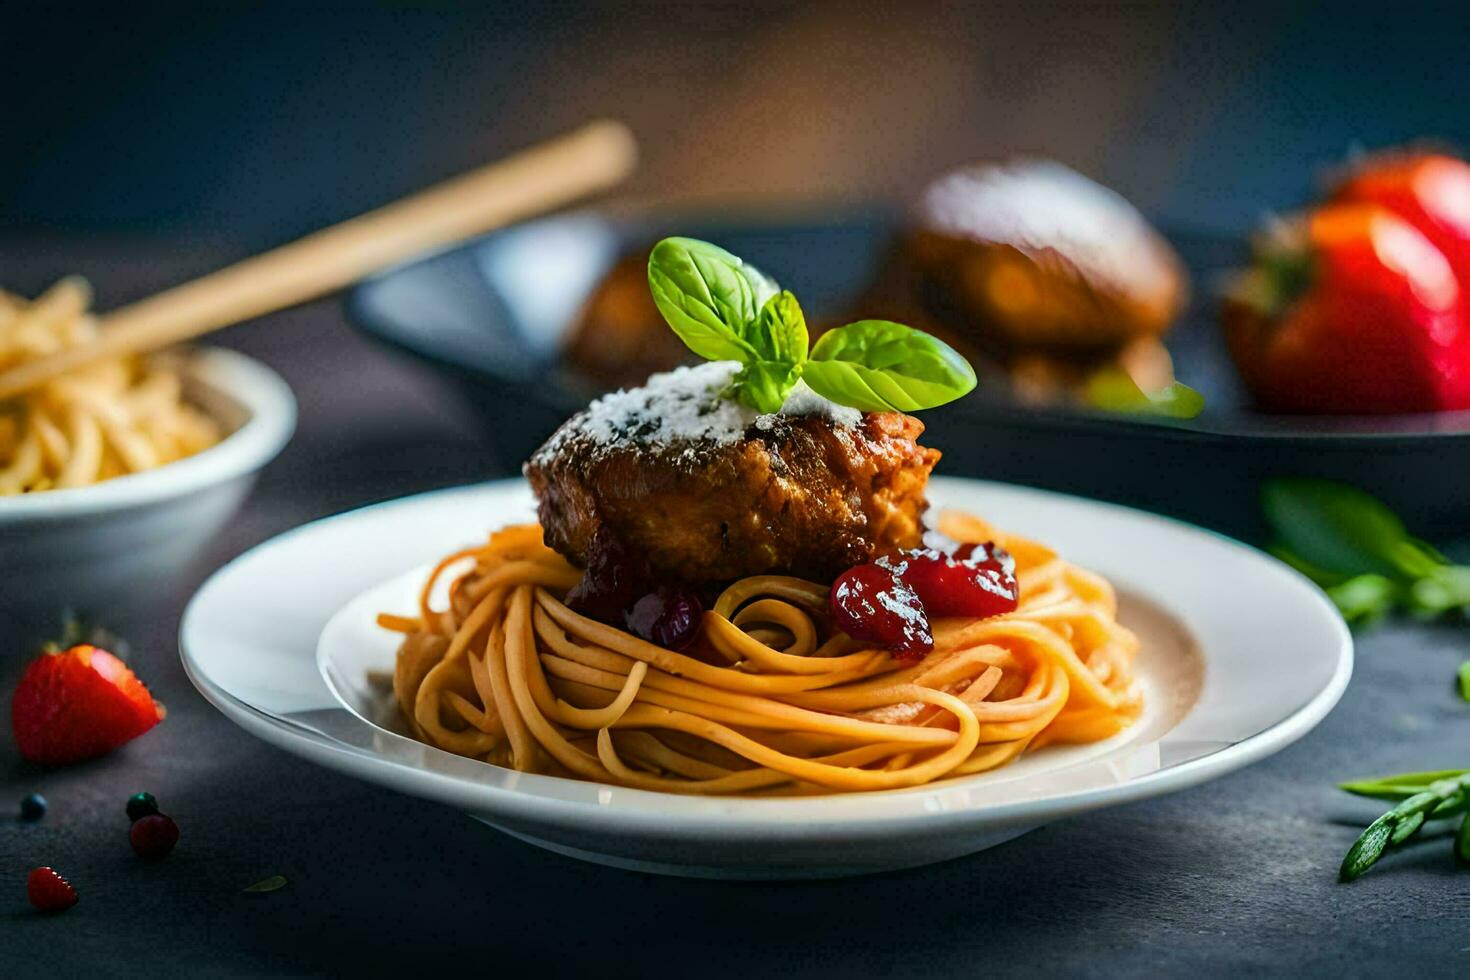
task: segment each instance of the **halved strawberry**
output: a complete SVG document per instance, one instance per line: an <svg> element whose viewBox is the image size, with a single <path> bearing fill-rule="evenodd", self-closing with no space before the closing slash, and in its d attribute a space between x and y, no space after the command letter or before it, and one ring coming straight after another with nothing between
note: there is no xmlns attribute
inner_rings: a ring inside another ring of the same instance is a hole
<svg viewBox="0 0 1470 980"><path fill-rule="evenodd" d="M25 669L14 693L12 703L12 726L19 751L27 760L47 765L65 765L103 755L149 730L164 717L164 710L127 666L105 650L89 645L80 645L61 652L42 654Z"/></svg>
<svg viewBox="0 0 1470 980"><path fill-rule="evenodd" d="M38 867L30 872L27 881L27 897L31 904L40 911L48 913L55 913L66 910L77 903L78 899L77 893L69 881L50 867Z"/></svg>

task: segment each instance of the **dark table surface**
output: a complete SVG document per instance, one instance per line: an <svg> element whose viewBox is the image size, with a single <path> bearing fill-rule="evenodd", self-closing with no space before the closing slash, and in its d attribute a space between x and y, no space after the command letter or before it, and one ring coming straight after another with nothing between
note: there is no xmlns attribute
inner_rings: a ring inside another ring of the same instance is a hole
<svg viewBox="0 0 1470 980"><path fill-rule="evenodd" d="M8 736L0 737L0 808L39 790L51 808L37 825L0 816L0 975L334 973L450 969L510 977L518 966L553 974L632 970L651 975L1239 974L1470 975L1470 872L1457 870L1444 832L1388 859L1353 886L1333 880L1343 852L1379 808L1333 789L1341 778L1470 765L1470 708L1455 696L1450 678L1470 650L1466 627L1394 625L1360 638L1356 674L1340 706L1304 740L1261 764L1193 790L1062 821L979 855L928 868L835 882L734 884L664 878L586 865L512 840L447 807L404 797L307 764L243 734L193 691L177 659L176 628L185 601L209 571L246 549L301 522L398 495L505 474L492 443L426 375L352 335L334 302L323 302L224 333L219 341L264 359L290 380L302 407L298 435L182 588L160 595L154 613L115 626L131 640L133 665L170 710L162 726L108 758L53 772L20 761ZM88 271L108 306L206 269L231 255L218 247L32 241L0 243L0 280L29 292L72 268ZM124 800L146 788L183 828L178 849L160 865L139 862L128 847ZM80 890L79 906L54 919L32 913L24 898L25 874L43 863L62 869ZM30 651L0 639L0 688L9 691ZM242 888L276 873L289 879L279 892L246 895Z"/></svg>

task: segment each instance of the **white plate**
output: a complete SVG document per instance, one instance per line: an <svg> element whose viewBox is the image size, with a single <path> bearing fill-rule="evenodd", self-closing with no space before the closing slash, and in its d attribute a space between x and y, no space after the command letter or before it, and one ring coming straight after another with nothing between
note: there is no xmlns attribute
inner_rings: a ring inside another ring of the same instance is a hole
<svg viewBox="0 0 1470 980"><path fill-rule="evenodd" d="M1115 739L1089 746L1045 748L999 771L903 791L782 799L713 799L663 794L514 772L443 752L403 736L390 703L365 680L369 669L390 667L395 638L371 625L376 611L410 609L421 566L501 525L532 518L532 497L521 480L414 496L317 522L261 545L214 574L191 602L180 629L184 666L200 692L242 728L294 754L406 793L449 803L515 836L566 854L619 866L677 874L783 878L861 873L924 864L978 851L1053 819L1196 785L1277 752L1310 730L1336 704L1351 674L1352 642L1344 623L1320 591L1282 564L1239 543L1175 521L1103 503L994 483L935 477L929 488L933 503L965 508L1058 548L1065 556L1110 578L1120 590L1120 615L1145 641L1138 665L1149 704L1141 722Z"/></svg>

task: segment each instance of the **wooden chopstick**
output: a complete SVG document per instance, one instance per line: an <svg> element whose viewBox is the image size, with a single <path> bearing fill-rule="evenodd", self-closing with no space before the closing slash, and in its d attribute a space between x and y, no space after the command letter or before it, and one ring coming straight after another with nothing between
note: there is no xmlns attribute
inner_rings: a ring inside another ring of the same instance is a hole
<svg viewBox="0 0 1470 980"><path fill-rule="evenodd" d="M0 374L0 398L9 398L97 360L144 352L197 337L217 329L320 297L406 258L557 207L617 184L630 173L636 163L636 144L630 131L621 122L601 120L373 211L118 309L103 318L97 342L24 363Z"/></svg>

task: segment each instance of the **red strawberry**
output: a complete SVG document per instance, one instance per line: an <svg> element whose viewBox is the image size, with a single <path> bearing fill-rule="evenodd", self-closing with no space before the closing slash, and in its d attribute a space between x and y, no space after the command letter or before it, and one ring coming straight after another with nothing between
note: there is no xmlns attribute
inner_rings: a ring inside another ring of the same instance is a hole
<svg viewBox="0 0 1470 980"><path fill-rule="evenodd" d="M1394 212L1414 226L1444 254L1464 290L1470 290L1470 163L1445 154L1411 151L1391 151L1370 157L1355 167L1334 192L1333 200L1377 204Z"/></svg>
<svg viewBox="0 0 1470 980"><path fill-rule="evenodd" d="M1361 204L1334 204L1286 226L1260 249L1255 267L1238 280L1225 306L1226 335L1235 364L1258 404L1269 411L1332 414L1426 412L1470 408L1470 331L1465 296L1443 253L1417 229L1384 207Z"/></svg>
<svg viewBox="0 0 1470 980"><path fill-rule="evenodd" d="M19 750L27 760L48 765L63 765L101 756L149 730L164 717L164 710L126 665L109 653L94 646L81 645L62 652L43 654L29 665L21 677L12 699L12 726Z"/></svg>
<svg viewBox="0 0 1470 980"><path fill-rule="evenodd" d="M71 883L50 867L38 867L30 872L27 882L27 897L31 904L41 912L54 913L64 911L77 903L79 897Z"/></svg>

